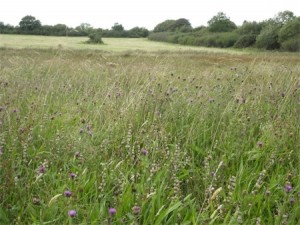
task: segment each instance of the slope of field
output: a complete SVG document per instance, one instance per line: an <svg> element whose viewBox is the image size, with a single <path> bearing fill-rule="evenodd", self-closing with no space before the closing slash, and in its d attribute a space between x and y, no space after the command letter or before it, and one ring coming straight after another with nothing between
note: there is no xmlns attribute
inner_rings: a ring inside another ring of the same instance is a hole
<svg viewBox="0 0 300 225"><path fill-rule="evenodd" d="M299 55L293 54L265 53L256 55L197 52L143 52L139 51L123 52L108 52L88 50L66 50L54 47L62 41L52 42L48 40L67 40L63 38L49 38L44 47L55 46L51 49L0 49L0 224L155 224L297 224L300 220L300 157L299 153L300 141L299 93L300 73ZM24 47L28 45L18 40L14 47ZM83 39L74 39L74 46ZM150 43L145 40L137 40L141 43ZM120 50L120 46L111 48Z"/></svg>
<svg viewBox="0 0 300 225"><path fill-rule="evenodd" d="M0 34L0 47L5 48L36 48L49 49L47 48L71 49L75 50L76 49L90 49L97 50L118 52L123 51L132 51L136 50L145 51L198 51L221 52L229 52L237 54L241 52L231 50L227 50L215 48L195 47L188 46L184 46L173 44L158 42L150 41L145 38L103 38L105 45L98 45L88 44L84 43L89 39L86 37L55 37L43 36L21 35L6 35Z"/></svg>

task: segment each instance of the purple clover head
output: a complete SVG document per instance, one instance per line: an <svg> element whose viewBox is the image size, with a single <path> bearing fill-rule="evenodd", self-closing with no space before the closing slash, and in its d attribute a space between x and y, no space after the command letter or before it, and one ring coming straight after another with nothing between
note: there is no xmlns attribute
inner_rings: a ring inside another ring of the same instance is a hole
<svg viewBox="0 0 300 225"><path fill-rule="evenodd" d="M2 106L0 106L0 112L3 111L4 107Z"/></svg>
<svg viewBox="0 0 300 225"><path fill-rule="evenodd" d="M285 187L285 191L288 193L290 193L292 190L293 189L290 183L287 183Z"/></svg>
<svg viewBox="0 0 300 225"><path fill-rule="evenodd" d="M41 165L38 170L38 171L40 174L44 174L46 172L46 168L45 165Z"/></svg>
<svg viewBox="0 0 300 225"><path fill-rule="evenodd" d="M143 155L147 155L148 154L148 150L146 149L142 149L141 152Z"/></svg>
<svg viewBox="0 0 300 225"><path fill-rule="evenodd" d="M71 173L69 174L70 178L74 179L78 176L74 173Z"/></svg>
<svg viewBox="0 0 300 225"><path fill-rule="evenodd" d="M141 208L138 206L134 206L132 209L132 213L135 215L137 215L141 212Z"/></svg>
<svg viewBox="0 0 300 225"><path fill-rule="evenodd" d="M74 217L76 216L77 212L74 210L69 210L68 215L73 218Z"/></svg>
<svg viewBox="0 0 300 225"><path fill-rule="evenodd" d="M258 147L262 148L263 146L263 142L260 141L257 143Z"/></svg>
<svg viewBox="0 0 300 225"><path fill-rule="evenodd" d="M113 216L115 215L117 211L116 210L115 208L109 208L109 214Z"/></svg>
<svg viewBox="0 0 300 225"><path fill-rule="evenodd" d="M64 195L67 197L71 197L72 196L72 192L68 190L64 192Z"/></svg>

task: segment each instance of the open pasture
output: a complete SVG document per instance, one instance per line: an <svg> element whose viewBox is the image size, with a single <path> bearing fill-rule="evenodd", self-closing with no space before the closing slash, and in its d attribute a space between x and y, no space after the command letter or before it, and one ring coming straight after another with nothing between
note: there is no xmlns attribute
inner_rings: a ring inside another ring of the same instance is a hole
<svg viewBox="0 0 300 225"><path fill-rule="evenodd" d="M155 52L152 47L161 44L140 40L142 51L119 51L122 47L115 47L116 51L107 52L87 49L75 50L72 43L54 42L52 50L48 44L31 49L21 40L15 40L17 49L12 49L13 45L0 43L0 95L0 224L204 224L296 224L300 219L300 196L299 113L300 57L296 54L265 53L251 54L229 54L222 50L213 52L201 51L170 51L175 46L163 44L162 52ZM103 40L109 44L119 40ZM64 48L56 48L60 43Z"/></svg>
<svg viewBox="0 0 300 225"><path fill-rule="evenodd" d="M145 38L103 38L104 44L102 45L86 44L85 42L90 38L86 37L61 37L43 36L21 35L8 35L0 34L0 47L4 48L25 49L31 48L40 49L47 49L51 48L56 49L81 50L98 50L112 52L135 51L137 50L140 51L154 52L159 51L175 51L179 52L186 51L202 51L230 53L238 54L238 51L224 50L226 49L210 48L201 47L185 46L179 45L160 42L151 41Z"/></svg>

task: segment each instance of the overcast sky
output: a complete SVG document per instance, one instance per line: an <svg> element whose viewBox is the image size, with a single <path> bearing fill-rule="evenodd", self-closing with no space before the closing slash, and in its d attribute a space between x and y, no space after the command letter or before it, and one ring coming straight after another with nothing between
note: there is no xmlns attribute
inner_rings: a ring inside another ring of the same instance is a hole
<svg viewBox="0 0 300 225"><path fill-rule="evenodd" d="M203 25L207 25L207 21L222 10L233 22L240 26L244 20L253 21L261 21L265 19L271 18L280 11L289 10L293 12L296 16L300 16L300 0L205 0L110 0L2 0L0 6L0 20L6 24L17 25L25 15L31 15L35 17L44 25L54 25L60 23L65 24L71 27L75 27L82 23L88 23L97 28L110 28L116 22L120 23L127 29L137 26L153 29L159 23L167 19L173 19L184 18L189 19L193 27Z"/></svg>

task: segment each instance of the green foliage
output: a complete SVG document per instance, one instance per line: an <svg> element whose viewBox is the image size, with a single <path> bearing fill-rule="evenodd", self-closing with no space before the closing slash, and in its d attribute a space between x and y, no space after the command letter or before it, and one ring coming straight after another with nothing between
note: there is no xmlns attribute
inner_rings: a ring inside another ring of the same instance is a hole
<svg viewBox="0 0 300 225"><path fill-rule="evenodd" d="M154 32L176 32L174 31L183 32L188 32L192 30L192 27L190 23L187 19L183 18L181 18L177 20L167 20L157 25L156 26L153 31Z"/></svg>
<svg viewBox="0 0 300 225"><path fill-rule="evenodd" d="M31 34L35 32L33 31L36 31L42 27L41 22L34 17L29 15L23 17L20 22L19 25L19 29L22 34Z"/></svg>
<svg viewBox="0 0 300 225"><path fill-rule="evenodd" d="M229 32L237 28L237 26L231 21L229 17L227 17L225 13L221 12L218 13L218 14L208 21L208 27L210 32Z"/></svg>
<svg viewBox="0 0 300 225"><path fill-rule="evenodd" d="M255 44L256 40L256 35L252 34L248 34L250 35L243 35L235 42L234 47L237 48L246 48L251 46Z"/></svg>
<svg viewBox="0 0 300 225"><path fill-rule="evenodd" d="M128 32L128 37L135 38L143 37L147 37L149 35L149 31L145 28L135 27L131 29Z"/></svg>
<svg viewBox="0 0 300 225"><path fill-rule="evenodd" d="M262 29L262 24L260 23L258 23L254 21L255 22L250 22L244 21L243 25L237 28L236 32L242 35L258 35Z"/></svg>
<svg viewBox="0 0 300 225"><path fill-rule="evenodd" d="M281 43L281 46L284 51L299 52L300 52L300 36L296 36L296 37L291 38Z"/></svg>
<svg viewBox="0 0 300 225"><path fill-rule="evenodd" d="M257 36L256 41L256 47L269 50L276 49L277 49L281 46L280 45L278 41L278 30L279 30L278 26L274 25L267 25L262 29L261 33Z"/></svg>
<svg viewBox="0 0 300 225"><path fill-rule="evenodd" d="M296 18L287 22L286 23L279 31L278 36L280 44L281 43L289 39L294 38L298 36L300 36L300 17L299 17L297 18Z"/></svg>
<svg viewBox="0 0 300 225"><path fill-rule="evenodd" d="M179 37L184 35L184 34L173 32L153 32L155 33L151 33L148 37L149 40L156 41L165 42L174 43L178 43L178 39Z"/></svg>
<svg viewBox="0 0 300 225"><path fill-rule="evenodd" d="M100 32L92 32L94 33L90 33L89 36L89 41L88 39L87 43L94 44L103 44L102 37Z"/></svg>
<svg viewBox="0 0 300 225"><path fill-rule="evenodd" d="M278 24L282 26L283 25L284 25L290 21L296 18L293 12L287 10L285 11L279 12L274 18L273 20Z"/></svg>
<svg viewBox="0 0 300 225"><path fill-rule="evenodd" d="M124 30L124 28L122 24L116 23L112 26L111 30L117 32L123 32Z"/></svg>
<svg viewBox="0 0 300 225"><path fill-rule="evenodd" d="M222 32L216 33L208 32L204 30L203 30L199 33L187 33L169 32L150 33L149 37L150 40L161 41L180 44L183 45L199 46L212 47L218 47L223 48L232 47L237 40L239 35L233 32Z"/></svg>
<svg viewBox="0 0 300 225"><path fill-rule="evenodd" d="M90 24L86 23L81 23L80 25L75 28L76 31L82 35L80 36L88 36L88 34L89 34L94 31L93 30L93 29Z"/></svg>
<svg viewBox="0 0 300 225"><path fill-rule="evenodd" d="M0 22L0 34L15 34L16 32L16 31L15 27L8 24L4 24L3 22Z"/></svg>

